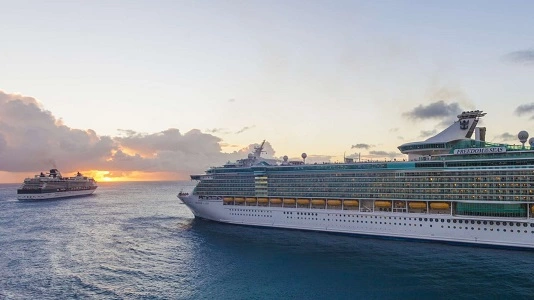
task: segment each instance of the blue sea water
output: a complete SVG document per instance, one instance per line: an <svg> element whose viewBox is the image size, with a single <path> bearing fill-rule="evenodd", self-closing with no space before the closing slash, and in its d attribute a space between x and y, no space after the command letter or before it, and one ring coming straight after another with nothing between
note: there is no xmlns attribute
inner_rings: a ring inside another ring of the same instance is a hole
<svg viewBox="0 0 534 300"><path fill-rule="evenodd" d="M0 299L430 299L532 299L534 295L534 252L452 245L442 243L379 239L321 233L230 225L194 219L193 215L175 196L181 190L191 190L191 182L131 182L127 183L101 183L94 196L38 202L18 202L15 197L16 185L0 185Z"/></svg>

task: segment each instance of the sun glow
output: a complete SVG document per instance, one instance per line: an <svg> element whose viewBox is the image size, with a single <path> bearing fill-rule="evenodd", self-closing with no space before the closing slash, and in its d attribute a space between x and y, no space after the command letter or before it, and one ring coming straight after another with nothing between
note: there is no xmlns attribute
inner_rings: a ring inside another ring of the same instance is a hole
<svg viewBox="0 0 534 300"><path fill-rule="evenodd" d="M82 172L86 176L92 177L98 182L108 182L131 181L161 181L184 180L189 179L188 174L181 174L173 172L149 172L133 171L129 172L119 171L111 171L91 170Z"/></svg>

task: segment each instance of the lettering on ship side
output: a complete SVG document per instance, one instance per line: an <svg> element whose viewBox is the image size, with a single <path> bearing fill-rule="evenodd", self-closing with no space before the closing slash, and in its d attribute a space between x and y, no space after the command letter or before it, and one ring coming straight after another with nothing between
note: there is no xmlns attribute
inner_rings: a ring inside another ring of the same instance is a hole
<svg viewBox="0 0 534 300"><path fill-rule="evenodd" d="M504 147L489 147L485 148L472 148L458 149L454 150L454 154L456 155L475 154L496 153L502 153L506 152L506 148Z"/></svg>

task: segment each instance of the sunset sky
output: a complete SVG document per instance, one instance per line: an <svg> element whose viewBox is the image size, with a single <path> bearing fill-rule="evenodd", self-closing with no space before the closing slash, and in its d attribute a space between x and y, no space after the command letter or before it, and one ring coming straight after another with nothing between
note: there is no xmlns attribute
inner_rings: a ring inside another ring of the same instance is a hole
<svg viewBox="0 0 534 300"><path fill-rule="evenodd" d="M168 180L189 179L188 174L201 173L208 167L245 157L254 144L267 139L267 156L298 158L303 151L308 154L308 161L341 161L344 155L375 159L401 157L396 147L406 142L424 140L454 121L460 111L479 109L488 113L480 125L487 127L487 141L517 143L517 132L524 130L534 133L534 1L246 1L3 1L0 12L0 183L17 182L55 165L66 175L79 171L95 176L97 180Z"/></svg>

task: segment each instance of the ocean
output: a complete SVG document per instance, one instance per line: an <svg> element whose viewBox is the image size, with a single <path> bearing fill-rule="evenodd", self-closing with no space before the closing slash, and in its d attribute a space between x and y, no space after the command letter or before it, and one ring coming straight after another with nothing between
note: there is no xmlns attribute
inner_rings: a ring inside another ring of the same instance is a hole
<svg viewBox="0 0 534 300"><path fill-rule="evenodd" d="M36 202L20 202L15 199L17 184L0 184L0 299L431 299L532 299L534 295L534 251L486 248L442 243L384 239L301 231L240 226L197 220L176 196L180 190L189 191L193 188L192 182L146 182L100 183L94 196Z"/></svg>

